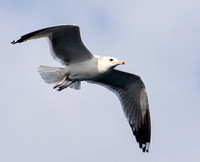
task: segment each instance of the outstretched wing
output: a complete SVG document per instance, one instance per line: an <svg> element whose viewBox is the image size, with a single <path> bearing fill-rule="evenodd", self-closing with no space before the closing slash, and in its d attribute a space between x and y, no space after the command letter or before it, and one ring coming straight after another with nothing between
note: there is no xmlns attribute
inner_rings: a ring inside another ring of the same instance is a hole
<svg viewBox="0 0 200 162"><path fill-rule="evenodd" d="M116 93L122 105L124 113L127 118L130 125L138 143L139 143L140 148L142 148L144 152L149 150L150 138L151 132L150 115L148 102L147 95L146 93L144 84L139 76L132 74L116 70L113 70L111 73L104 77L100 79L94 81L93 83L99 84L104 86L110 90Z"/></svg>
<svg viewBox="0 0 200 162"><path fill-rule="evenodd" d="M84 45L81 39L80 34L79 28L78 26L68 25L59 25L61 26L56 26L43 29L33 32L30 33L23 36L19 39L12 42L10 43L14 44L23 42L28 40L35 39L43 37L48 37L50 44L50 45L55 57L59 59L62 63L66 64L70 64L76 62L84 61L90 59L94 57L90 52Z"/></svg>

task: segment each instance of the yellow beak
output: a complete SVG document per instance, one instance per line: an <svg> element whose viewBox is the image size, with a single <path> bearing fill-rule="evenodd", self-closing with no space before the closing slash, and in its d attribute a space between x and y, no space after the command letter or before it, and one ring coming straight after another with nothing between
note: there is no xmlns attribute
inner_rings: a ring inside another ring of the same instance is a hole
<svg viewBox="0 0 200 162"><path fill-rule="evenodd" d="M120 65L124 65L126 63L123 61L118 61L120 62L116 62L116 64Z"/></svg>

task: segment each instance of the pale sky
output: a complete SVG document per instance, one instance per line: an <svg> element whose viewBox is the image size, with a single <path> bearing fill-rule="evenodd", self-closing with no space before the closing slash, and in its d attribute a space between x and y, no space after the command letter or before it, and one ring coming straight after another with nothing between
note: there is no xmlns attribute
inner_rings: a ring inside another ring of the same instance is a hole
<svg viewBox="0 0 200 162"><path fill-rule="evenodd" d="M77 0L49 1L1 0L0 5L1 35L0 40L1 46L0 53L1 57L0 61L1 87L0 98L0 161L5 162L106 162L141 162L145 161L152 162L167 162L200 161L200 140L200 105L200 45L200 0L155 0L147 1L125 0L121 1L107 0L96 1L90 0ZM58 24L75 24L80 26L82 39L87 48L94 54L106 56L113 56L127 63L117 68L119 69L140 75L146 86L150 108L152 128L152 135L149 153L143 153L139 147L124 115L120 104L115 94L100 86L82 82L81 90L77 91L69 88L61 92L54 91L53 86L46 84L40 77L37 71L38 65L57 66L63 66L51 57L48 44L45 39L35 40L12 46L10 42L29 32Z"/></svg>

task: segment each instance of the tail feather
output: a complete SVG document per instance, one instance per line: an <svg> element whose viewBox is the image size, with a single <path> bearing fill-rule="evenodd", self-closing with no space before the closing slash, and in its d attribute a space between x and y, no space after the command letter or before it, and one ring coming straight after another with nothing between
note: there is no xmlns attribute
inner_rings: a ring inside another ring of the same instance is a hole
<svg viewBox="0 0 200 162"><path fill-rule="evenodd" d="M64 74L65 68L53 67L51 67L40 65L40 67L38 67L38 71L40 75L45 82L46 83L50 84L54 83L58 83L62 81L65 76ZM78 90L81 88L81 82L79 81L77 81L68 87ZM63 84L63 85L67 85L72 81L69 81L65 80Z"/></svg>
<svg viewBox="0 0 200 162"><path fill-rule="evenodd" d="M64 69L65 68L53 67L44 66L40 65L42 66L38 67L38 71L40 75L45 82L49 84L53 83L57 83L61 81L64 77L63 73Z"/></svg>
<svg viewBox="0 0 200 162"><path fill-rule="evenodd" d="M79 81L77 81L71 85L70 84L70 88L77 89L75 90L80 90L81 88L81 82Z"/></svg>

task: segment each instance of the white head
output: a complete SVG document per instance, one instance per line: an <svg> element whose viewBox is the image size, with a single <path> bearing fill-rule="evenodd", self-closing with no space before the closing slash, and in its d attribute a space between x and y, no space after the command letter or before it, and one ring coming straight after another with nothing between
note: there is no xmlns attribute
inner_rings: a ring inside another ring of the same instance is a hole
<svg viewBox="0 0 200 162"><path fill-rule="evenodd" d="M96 56L98 60L98 68L99 72L103 73L111 70L117 66L120 65L124 65L125 63L124 61L120 61L117 59L113 57L97 56Z"/></svg>

